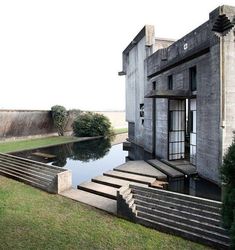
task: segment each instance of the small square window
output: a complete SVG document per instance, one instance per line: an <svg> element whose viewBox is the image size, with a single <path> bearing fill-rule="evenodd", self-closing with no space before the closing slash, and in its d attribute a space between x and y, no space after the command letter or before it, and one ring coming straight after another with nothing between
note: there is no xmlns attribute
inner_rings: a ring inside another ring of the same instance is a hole
<svg viewBox="0 0 235 250"><path fill-rule="evenodd" d="M173 90L173 77L174 76L170 75L168 77L168 90Z"/></svg>

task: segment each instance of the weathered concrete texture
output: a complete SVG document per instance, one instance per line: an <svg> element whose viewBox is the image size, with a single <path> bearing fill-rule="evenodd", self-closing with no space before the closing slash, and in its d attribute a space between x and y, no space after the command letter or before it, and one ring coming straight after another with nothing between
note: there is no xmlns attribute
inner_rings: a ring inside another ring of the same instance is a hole
<svg viewBox="0 0 235 250"><path fill-rule="evenodd" d="M126 186L130 184L135 184L145 186L149 186L146 184L142 184L137 182L125 180L118 178L111 177L107 176L98 176L93 178L92 177L92 182L101 183L99 184L107 185L117 188L119 188L123 186Z"/></svg>
<svg viewBox="0 0 235 250"><path fill-rule="evenodd" d="M0 121L1 119L0 128L0 140L13 140L17 138L34 137L53 135L57 134L57 130L54 127L53 122L50 111L40 110L0 110ZM112 126L116 128L122 127L127 127L127 123L125 121L125 111L111 111L103 112L99 111L98 113L102 114L106 116L111 120ZM67 122L65 129L66 134L72 134L72 124L78 113L79 112L71 110L68 114L69 114Z"/></svg>
<svg viewBox="0 0 235 250"><path fill-rule="evenodd" d="M78 185L78 189L86 191L99 195L101 195L108 198L112 199L116 199L117 189L117 188L112 187L105 185L100 184L93 182L83 182L82 184Z"/></svg>
<svg viewBox="0 0 235 250"><path fill-rule="evenodd" d="M170 161L162 159L162 161L176 169L178 171L188 176L197 174L197 170L196 167L191 164L187 161L182 160Z"/></svg>
<svg viewBox="0 0 235 250"><path fill-rule="evenodd" d="M1 153L0 156L0 174L4 175L11 178L18 180L30 185L41 189L50 193L58 193L66 190L72 188L72 179L71 172L67 170L54 166L49 166L45 164L23 158Z"/></svg>
<svg viewBox="0 0 235 250"><path fill-rule="evenodd" d="M175 178L184 177L184 174L183 174L177 170L162 162L156 159L151 159L153 160L148 160L148 163L160 170L160 171L164 173L171 178Z"/></svg>
<svg viewBox="0 0 235 250"><path fill-rule="evenodd" d="M125 173L127 172L111 171L107 171L109 172L105 172L104 175L107 176L118 178L120 179L132 181L145 184L150 185L156 181L156 178L143 176L135 174Z"/></svg>
<svg viewBox="0 0 235 250"><path fill-rule="evenodd" d="M68 198L78 201L91 206L105 211L109 213L114 214L116 215L117 211L117 204L116 200L111 199L98 195L88 192L81 190L74 189L70 189L59 194L61 195Z"/></svg>
<svg viewBox="0 0 235 250"><path fill-rule="evenodd" d="M131 59L127 65L126 89L127 109L130 108L131 120L126 119L135 125L135 132L132 136L131 140L149 152L153 152L159 158L169 159L170 146L169 141L175 143L174 151L178 148L181 152L173 152L176 156L182 153L182 149L188 142L181 138L181 147L177 139L178 131L184 131L184 126L175 131L171 131L169 117L173 118L171 124L175 124L182 110L176 112L174 118L168 107L169 99L188 99L189 107L192 99L196 99L196 106L192 117L196 118L195 131L190 132L190 154L189 160L196 165L198 174L219 184L220 180L219 169L222 163L223 156L232 141L235 124L235 87L234 83L235 73L234 21L235 7L225 5L219 7L210 13L208 21L204 23L172 44L168 43L166 47L154 44L147 54L142 46L142 56L138 56L138 46L141 46L141 39L136 43L125 59ZM149 100L145 98L144 103L144 120L139 115L141 98L143 94L143 88L145 97L154 98ZM188 130L191 120L191 110L186 108L188 120ZM192 83L196 83L197 87L193 91L190 82L192 78ZM177 93L182 93L175 96L169 95L170 91ZM169 90L169 76L172 76L171 86ZM173 142L169 140L171 135L174 136ZM158 49L155 53L153 48ZM142 63L145 57L145 64Z"/></svg>
<svg viewBox="0 0 235 250"><path fill-rule="evenodd" d="M114 168L114 170L124 172L136 174L155 178L159 180L166 180L167 178L166 174L165 174L144 161L130 161L128 162L123 164L119 166Z"/></svg>

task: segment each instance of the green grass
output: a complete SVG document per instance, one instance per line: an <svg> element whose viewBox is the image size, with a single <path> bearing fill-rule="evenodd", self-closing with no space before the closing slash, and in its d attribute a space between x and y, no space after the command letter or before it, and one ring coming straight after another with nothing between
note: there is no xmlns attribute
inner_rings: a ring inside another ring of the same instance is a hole
<svg viewBox="0 0 235 250"><path fill-rule="evenodd" d="M140 225L112 216L101 211L63 197L58 195L52 195L10 179L0 176L0 249L82 249L118 249L122 250L153 249L165 249L169 250L174 249L180 250L187 249L197 250L198 249L210 249L201 245L170 235L164 234L154 230L146 228Z"/></svg>
<svg viewBox="0 0 235 250"><path fill-rule="evenodd" d="M52 136L54 137L38 138L36 139L20 140L5 142L1 142L0 145L0 152L5 153L9 152L13 152L17 151L26 150L43 147L55 145L72 142L78 141L81 139L80 138L69 136Z"/></svg>
<svg viewBox="0 0 235 250"><path fill-rule="evenodd" d="M50 137L40 138L35 139L19 140L4 142L0 142L0 152L3 153L14 152L24 150L28 150L43 147L57 145L65 143L80 141L82 139L81 138L69 136L54 136ZM125 133L127 132L127 128L117 128L119 129L114 129L114 133L117 134Z"/></svg>
<svg viewBox="0 0 235 250"><path fill-rule="evenodd" d="M115 128L114 131L115 134L127 133L128 132L128 128Z"/></svg>

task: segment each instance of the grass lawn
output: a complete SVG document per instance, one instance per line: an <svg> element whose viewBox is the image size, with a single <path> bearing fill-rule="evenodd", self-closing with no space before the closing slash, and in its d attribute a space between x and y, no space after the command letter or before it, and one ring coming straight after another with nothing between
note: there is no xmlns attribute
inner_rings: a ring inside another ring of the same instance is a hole
<svg viewBox="0 0 235 250"><path fill-rule="evenodd" d="M141 249L178 249L176 250L190 249L194 250L199 249L210 249L203 246L174 236L161 233L110 215L77 202L70 200L58 195L51 195L39 190L16 181L0 176L0 249L77 249L81 250L86 249L118 249L122 250Z"/></svg>
<svg viewBox="0 0 235 250"><path fill-rule="evenodd" d="M4 153L13 152L24 150L28 150L36 148L44 147L48 146L57 145L65 143L80 141L82 139L81 138L70 136L54 136L50 137L40 138L34 139L20 140L4 142L0 142L0 152ZM127 128L117 128L119 129L114 129L115 134L127 133Z"/></svg>
<svg viewBox="0 0 235 250"><path fill-rule="evenodd" d="M40 138L34 139L20 140L5 142L1 142L0 145L0 152L5 153L9 152L13 152L17 151L26 150L43 147L48 146L55 145L72 142L78 141L81 139L80 138L69 136L53 136L51 137Z"/></svg>
<svg viewBox="0 0 235 250"><path fill-rule="evenodd" d="M128 132L128 128L115 128L114 131L115 134L126 133Z"/></svg>

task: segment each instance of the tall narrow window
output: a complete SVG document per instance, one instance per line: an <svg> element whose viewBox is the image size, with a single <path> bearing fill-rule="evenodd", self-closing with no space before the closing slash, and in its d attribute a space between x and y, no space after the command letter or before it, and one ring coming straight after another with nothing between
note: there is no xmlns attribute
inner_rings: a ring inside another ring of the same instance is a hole
<svg viewBox="0 0 235 250"><path fill-rule="evenodd" d="M168 77L168 88L169 90L173 90L173 77L174 76L170 75Z"/></svg>
<svg viewBox="0 0 235 250"><path fill-rule="evenodd" d="M189 69L189 75L190 85L191 91L196 91L197 89L197 75L196 66L192 67Z"/></svg>
<svg viewBox="0 0 235 250"><path fill-rule="evenodd" d="M153 82L152 83L152 90L156 90L156 81L155 81Z"/></svg>

